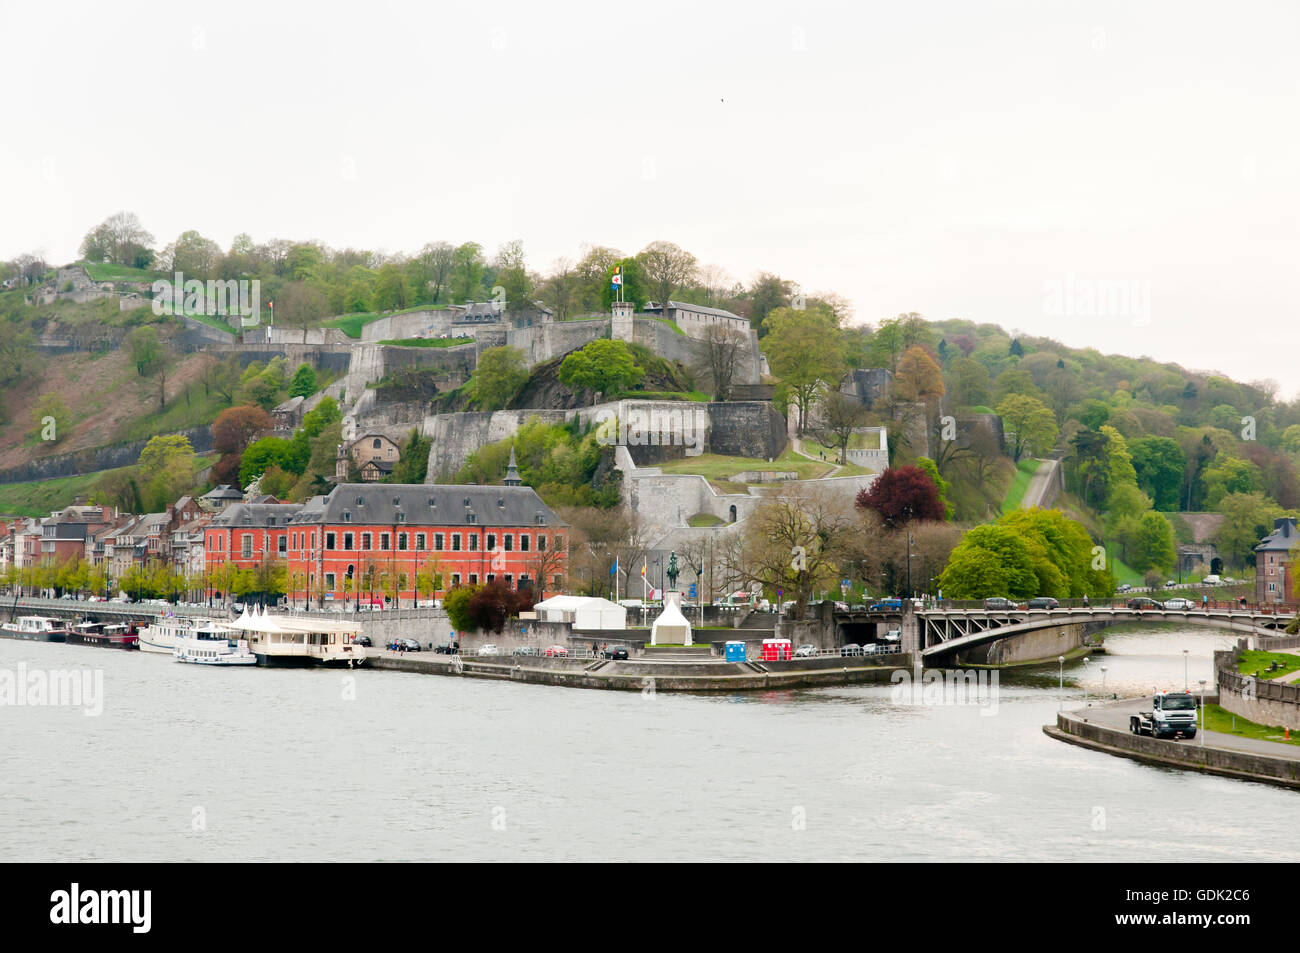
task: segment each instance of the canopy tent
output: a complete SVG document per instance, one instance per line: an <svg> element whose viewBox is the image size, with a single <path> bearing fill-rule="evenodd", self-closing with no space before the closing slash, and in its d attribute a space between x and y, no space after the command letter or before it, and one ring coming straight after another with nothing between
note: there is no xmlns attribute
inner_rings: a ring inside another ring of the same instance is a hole
<svg viewBox="0 0 1300 953"><path fill-rule="evenodd" d="M539 602L534 607L539 621L571 623L575 629L590 630L611 629L622 630L626 628L626 608L603 598L558 595Z"/></svg>
<svg viewBox="0 0 1300 953"><path fill-rule="evenodd" d="M663 611L653 622L651 632L651 645L673 644L692 645L691 625L679 609L675 593L670 595Z"/></svg>
<svg viewBox="0 0 1300 953"><path fill-rule="evenodd" d="M363 627L360 623L338 620L295 617L268 617L264 613L252 612L247 607L239 618L228 624L230 628L251 632L276 633L359 633Z"/></svg>

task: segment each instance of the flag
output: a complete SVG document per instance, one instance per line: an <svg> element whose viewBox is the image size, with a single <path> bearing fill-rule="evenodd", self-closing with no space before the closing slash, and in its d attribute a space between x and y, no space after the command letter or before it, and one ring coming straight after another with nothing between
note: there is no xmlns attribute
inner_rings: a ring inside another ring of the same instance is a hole
<svg viewBox="0 0 1300 953"><path fill-rule="evenodd" d="M612 287L616 288L623 285L623 277L621 271L621 266L615 265L611 281L612 283Z"/></svg>
<svg viewBox="0 0 1300 953"><path fill-rule="evenodd" d="M643 566L641 571L641 575L643 579L646 577L647 569L646 563L643 559Z"/></svg>

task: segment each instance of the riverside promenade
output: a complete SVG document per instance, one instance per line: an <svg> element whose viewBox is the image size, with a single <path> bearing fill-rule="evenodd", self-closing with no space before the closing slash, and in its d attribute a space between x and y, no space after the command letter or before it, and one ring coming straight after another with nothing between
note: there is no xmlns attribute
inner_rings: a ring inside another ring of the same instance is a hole
<svg viewBox="0 0 1300 953"><path fill-rule="evenodd" d="M508 656L471 656L406 653L370 649L365 668L436 675L506 680L563 687L631 691L721 692L777 690L868 683L889 683L893 672L907 667L908 656L848 657L827 656L776 661L729 662L718 659L682 660L656 660L637 657L624 661L582 657Z"/></svg>
<svg viewBox="0 0 1300 953"><path fill-rule="evenodd" d="M1086 707L1058 713L1055 725L1043 726L1044 733L1061 741L1150 764L1278 785L1300 790L1300 746L1240 737L1219 732L1199 730L1195 739L1173 740L1131 734L1129 727L1130 716L1141 710L1150 710L1151 697L1089 703ZM1217 695L1206 693L1206 704L1217 704Z"/></svg>

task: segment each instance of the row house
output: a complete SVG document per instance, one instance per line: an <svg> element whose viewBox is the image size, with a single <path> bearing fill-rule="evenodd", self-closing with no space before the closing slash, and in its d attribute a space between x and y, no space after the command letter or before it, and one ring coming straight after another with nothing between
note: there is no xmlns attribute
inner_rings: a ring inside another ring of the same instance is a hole
<svg viewBox="0 0 1300 953"><path fill-rule="evenodd" d="M1297 602L1297 595L1294 590L1297 555L1297 548L1300 544L1300 534L1297 530L1297 520L1293 517L1275 518L1273 532L1262 540L1255 548L1256 560L1256 601L1260 604Z"/></svg>
<svg viewBox="0 0 1300 953"><path fill-rule="evenodd" d="M40 561L47 565L58 565L71 560L87 559L88 544L92 542L97 534L113 526L117 518L113 508L98 505L90 506L75 504L53 514L42 522L42 532Z"/></svg>
<svg viewBox="0 0 1300 953"><path fill-rule="evenodd" d="M338 604L358 595L376 595L394 587L399 601L417 599L417 578L431 570L443 573L443 591L457 585L501 580L513 589L561 589L566 566L565 525L530 487L522 486L512 465L506 486L344 483L304 504L287 529L288 580L291 598Z"/></svg>

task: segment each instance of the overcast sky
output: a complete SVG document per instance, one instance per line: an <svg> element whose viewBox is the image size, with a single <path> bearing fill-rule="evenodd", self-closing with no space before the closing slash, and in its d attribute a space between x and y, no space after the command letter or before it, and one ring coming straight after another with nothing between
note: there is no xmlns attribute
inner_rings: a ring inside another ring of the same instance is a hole
<svg viewBox="0 0 1300 953"><path fill-rule="evenodd" d="M8 106L0 135L0 258L40 249L53 263L73 260L84 232L117 210L134 210L162 244L193 228L226 247L237 232L410 253L433 239L496 246L519 237L537 271L591 242L634 252L655 238L674 241L744 282L763 269L851 299L857 321L875 322L903 311L991 322L1079 345L1280 382L1284 396L1300 393L1300 58L1300 3L1153 2L673 3L487 2L469 4L311 3L294 14L267 3L9 4L0 9L0 84ZM1104 285L1134 292L1113 314L1087 296Z"/></svg>

